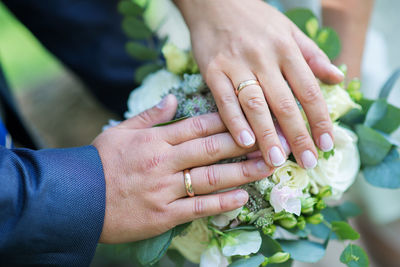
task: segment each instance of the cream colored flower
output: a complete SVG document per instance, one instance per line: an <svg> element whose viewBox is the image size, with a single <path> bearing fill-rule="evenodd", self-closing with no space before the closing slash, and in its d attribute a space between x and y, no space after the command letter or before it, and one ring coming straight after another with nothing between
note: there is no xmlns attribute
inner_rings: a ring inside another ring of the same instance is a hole
<svg viewBox="0 0 400 267"><path fill-rule="evenodd" d="M162 52L166 60L167 70L175 74L179 75L185 72L190 62L190 57L189 53L184 51L180 49L175 45L171 43L166 43L162 49Z"/></svg>
<svg viewBox="0 0 400 267"><path fill-rule="evenodd" d="M220 228L222 228L226 226L234 219L238 216L243 209L243 207L240 207L240 208L214 216L211 220L211 223Z"/></svg>
<svg viewBox="0 0 400 267"><path fill-rule="evenodd" d="M335 149L334 154L327 159L319 158L317 167L308 171L310 178L316 182L320 187L328 185L332 187L332 199L340 199L342 195L353 183L360 169L360 160L357 145L357 136L351 131L337 125L334 125Z"/></svg>
<svg viewBox="0 0 400 267"><path fill-rule="evenodd" d="M302 190L308 186L310 181L308 176L307 171L302 168L296 163L289 160L284 164L280 167L276 169L272 176L272 179L275 184L279 184L283 180L285 182L280 186L287 186L291 188L296 189Z"/></svg>

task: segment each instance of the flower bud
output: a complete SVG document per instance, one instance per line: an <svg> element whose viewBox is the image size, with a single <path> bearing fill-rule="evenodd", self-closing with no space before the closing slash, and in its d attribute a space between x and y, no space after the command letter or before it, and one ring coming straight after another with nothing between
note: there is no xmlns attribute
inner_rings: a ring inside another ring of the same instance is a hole
<svg viewBox="0 0 400 267"><path fill-rule="evenodd" d="M285 228L288 229L294 228L297 224L297 221L293 214L289 214L292 216L287 216L286 218L279 220L280 225Z"/></svg>
<svg viewBox="0 0 400 267"><path fill-rule="evenodd" d="M301 202L301 212L305 214L309 214L313 213L314 209L314 205L317 203L317 199L312 197L308 197L310 198L302 199Z"/></svg>
<svg viewBox="0 0 400 267"><path fill-rule="evenodd" d="M277 252L272 256L268 258L268 263L276 264L283 263L290 259L290 254L286 252Z"/></svg>
<svg viewBox="0 0 400 267"><path fill-rule="evenodd" d="M332 194L332 190L331 186L325 186L321 188L319 193L317 197L320 198L330 197Z"/></svg>
<svg viewBox="0 0 400 267"><path fill-rule="evenodd" d="M265 235L269 235L271 236L275 233L276 229L276 226L274 225L268 225L270 226L266 226L262 227L262 230Z"/></svg>
<svg viewBox="0 0 400 267"><path fill-rule="evenodd" d="M303 216L299 216L297 219L297 227L301 230L305 229L306 225L306 222L304 217Z"/></svg>
<svg viewBox="0 0 400 267"><path fill-rule="evenodd" d="M325 209L327 205L326 205L325 201L321 199L322 200L320 200L316 203L315 207L317 210L321 210Z"/></svg>
<svg viewBox="0 0 400 267"><path fill-rule="evenodd" d="M184 73L188 66L190 58L187 52L183 51L173 44L171 43L166 43L162 49L162 52L166 60L167 70L171 72L172 73L179 75L183 73Z"/></svg>
<svg viewBox="0 0 400 267"><path fill-rule="evenodd" d="M263 267L267 266L269 262L269 258L267 257L265 257L264 262L260 265Z"/></svg>
<svg viewBox="0 0 400 267"><path fill-rule="evenodd" d="M320 224L324 219L323 215L320 213L316 213L318 214L315 214L311 216L306 218L307 223L314 224Z"/></svg>

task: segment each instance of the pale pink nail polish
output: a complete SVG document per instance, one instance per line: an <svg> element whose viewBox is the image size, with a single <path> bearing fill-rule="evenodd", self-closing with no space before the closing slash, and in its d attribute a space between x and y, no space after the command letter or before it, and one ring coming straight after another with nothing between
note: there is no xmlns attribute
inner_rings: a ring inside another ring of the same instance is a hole
<svg viewBox="0 0 400 267"><path fill-rule="evenodd" d="M278 137L283 148L287 156L290 155L291 151L290 147L281 129L279 124L275 121L274 124Z"/></svg>
<svg viewBox="0 0 400 267"><path fill-rule="evenodd" d="M272 164L276 167L283 165L285 163L286 159L279 148L276 146L275 146L271 148L269 152L269 157L271 161Z"/></svg>
<svg viewBox="0 0 400 267"><path fill-rule="evenodd" d="M315 168L317 164L317 160L315 156L310 150L305 150L301 156L301 158L302 162L305 169L311 169Z"/></svg>
<svg viewBox="0 0 400 267"><path fill-rule="evenodd" d="M240 134L239 138L240 142L246 146L250 146L254 144L255 142L254 138L251 135L247 130L243 130Z"/></svg>
<svg viewBox="0 0 400 267"><path fill-rule="evenodd" d="M242 190L238 191L235 195L235 198L238 204L244 205L246 203L248 198L248 194Z"/></svg>
<svg viewBox="0 0 400 267"><path fill-rule="evenodd" d="M331 63L331 67L330 67L333 72L337 75L342 77L342 78L344 77L344 73L338 68L334 65L332 64Z"/></svg>
<svg viewBox="0 0 400 267"><path fill-rule="evenodd" d="M334 146L333 141L331 137L328 133L325 133L320 136L320 149L325 152L331 151L332 150Z"/></svg>
<svg viewBox="0 0 400 267"><path fill-rule="evenodd" d="M167 96L163 98L156 106L158 109L163 109L165 107Z"/></svg>
<svg viewBox="0 0 400 267"><path fill-rule="evenodd" d="M256 163L258 170L264 173L266 173L270 171L269 167L268 167L263 159L260 160Z"/></svg>

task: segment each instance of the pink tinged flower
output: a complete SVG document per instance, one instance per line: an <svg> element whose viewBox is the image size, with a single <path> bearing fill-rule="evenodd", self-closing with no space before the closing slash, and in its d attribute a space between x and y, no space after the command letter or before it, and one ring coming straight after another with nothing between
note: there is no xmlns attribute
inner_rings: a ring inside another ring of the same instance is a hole
<svg viewBox="0 0 400 267"><path fill-rule="evenodd" d="M287 186L282 186L281 183L275 186L274 186L271 192L270 199L270 203L276 212L279 212L283 210L296 215L299 216L301 212L301 202L300 197L303 195L299 189L293 189Z"/></svg>

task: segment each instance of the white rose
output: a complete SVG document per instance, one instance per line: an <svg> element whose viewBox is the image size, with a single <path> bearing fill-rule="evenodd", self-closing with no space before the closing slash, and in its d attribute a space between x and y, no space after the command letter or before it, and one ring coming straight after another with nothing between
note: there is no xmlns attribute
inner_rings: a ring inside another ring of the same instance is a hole
<svg viewBox="0 0 400 267"><path fill-rule="evenodd" d="M351 131L334 124L335 148L334 154L327 159L319 158L317 167L308 171L310 178L316 182L320 186L332 186L332 199L340 199L342 195L353 183L360 169L360 160L357 145L357 136Z"/></svg>
<svg viewBox="0 0 400 267"><path fill-rule="evenodd" d="M353 101L347 91L343 89L340 85L332 85L320 84L320 87L323 94L325 100L327 104L331 119L334 121L341 117L351 110L355 108L360 109L361 107Z"/></svg>
<svg viewBox="0 0 400 267"><path fill-rule="evenodd" d="M291 188L296 189L302 190L307 187L310 181L308 176L307 171L300 167L297 163L287 160L284 165L276 169L272 176L272 180L277 184L281 183L281 181L285 181L280 186L287 186Z"/></svg>
<svg viewBox="0 0 400 267"><path fill-rule="evenodd" d="M227 235L222 238L221 246L223 255L228 257L236 255L240 255L243 256L258 252L261 246L262 240L259 231L249 231L237 230L230 232L226 233Z"/></svg>
<svg viewBox="0 0 400 267"><path fill-rule="evenodd" d="M243 208L243 207L227 212L215 216L211 219L211 223L212 223L216 226L222 228L226 226L230 223L230 221L234 219L239 215Z"/></svg>
<svg viewBox="0 0 400 267"><path fill-rule="evenodd" d="M125 118L130 118L156 105L169 90L177 86L181 83L181 79L176 75L171 73L164 69L163 69L147 76L144 80L141 86L132 91L129 97L128 102L128 110L125 114Z"/></svg>
<svg viewBox="0 0 400 267"><path fill-rule="evenodd" d="M213 266L218 267L225 267L229 265L228 259L222 254L220 249L216 240L213 240L206 250L202 253L200 260L200 267L209 267Z"/></svg>

